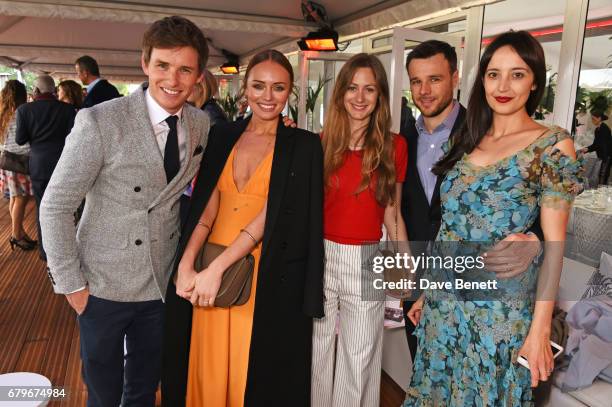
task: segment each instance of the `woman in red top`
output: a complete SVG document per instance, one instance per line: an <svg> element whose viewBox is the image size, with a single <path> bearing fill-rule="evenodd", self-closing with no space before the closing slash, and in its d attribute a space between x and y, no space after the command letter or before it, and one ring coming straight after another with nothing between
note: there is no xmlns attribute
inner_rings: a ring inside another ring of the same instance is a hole
<svg viewBox="0 0 612 407"><path fill-rule="evenodd" d="M366 54L358 54L346 62L338 75L323 132L325 198L324 203L324 230L326 257L325 276L325 317L313 323L312 405L317 407L378 406L379 401L384 313L384 298L376 300L363 295L370 271L363 267L364 262L375 252L382 235L383 224L388 232L389 240L403 241L408 240L398 204L401 200L401 186L405 176L407 161L407 146L404 139L390 132L391 122L388 85L384 68L376 57ZM334 346L337 331L338 343Z"/></svg>

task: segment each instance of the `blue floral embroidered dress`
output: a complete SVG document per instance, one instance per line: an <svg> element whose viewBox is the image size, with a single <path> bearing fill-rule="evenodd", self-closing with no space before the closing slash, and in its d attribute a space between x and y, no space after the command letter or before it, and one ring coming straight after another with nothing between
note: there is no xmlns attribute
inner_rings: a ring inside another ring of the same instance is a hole
<svg viewBox="0 0 612 407"><path fill-rule="evenodd" d="M415 332L418 339L418 349L414 364L414 371L404 406L518 406L533 405L529 370L515 363L517 355L528 333L532 318L534 303L532 293L536 283L537 268L533 265L527 272L509 281L508 286L522 286L528 294L524 296L508 296L502 301L488 300L482 301L466 299L456 292L427 289L425 302L420 322ZM541 206L569 205L581 190L580 162L565 155L553 146L559 142L570 137L565 130L556 127L524 149L491 165L482 167L470 163L465 154L447 174L441 186L442 224L436 242L464 242L487 241L493 244L513 233L525 233L537 218ZM432 273L452 273L447 270L433 270Z"/></svg>

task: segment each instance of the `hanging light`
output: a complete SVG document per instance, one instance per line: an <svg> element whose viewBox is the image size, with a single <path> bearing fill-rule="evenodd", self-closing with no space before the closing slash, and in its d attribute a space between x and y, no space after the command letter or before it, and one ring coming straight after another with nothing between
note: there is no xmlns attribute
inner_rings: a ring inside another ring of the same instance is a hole
<svg viewBox="0 0 612 407"><path fill-rule="evenodd" d="M332 30L324 29L314 32L310 32L307 36L302 38L297 43L300 49L304 51L308 50L311 51L338 51L338 33Z"/></svg>
<svg viewBox="0 0 612 407"><path fill-rule="evenodd" d="M238 74L239 70L239 66L237 63L227 61L229 62L227 62L220 66L221 71L225 74Z"/></svg>
<svg viewBox="0 0 612 407"><path fill-rule="evenodd" d="M226 58L227 62L220 66L220 70L225 74L239 74L239 58L237 55L230 52L224 49L220 50Z"/></svg>

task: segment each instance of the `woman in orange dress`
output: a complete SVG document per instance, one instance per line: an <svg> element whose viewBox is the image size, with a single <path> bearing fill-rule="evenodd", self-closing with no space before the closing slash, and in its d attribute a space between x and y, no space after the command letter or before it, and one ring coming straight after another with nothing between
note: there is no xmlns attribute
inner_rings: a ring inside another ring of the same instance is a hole
<svg viewBox="0 0 612 407"><path fill-rule="evenodd" d="M173 344L179 343L177 354L166 349L164 377L185 377L184 364L173 372L168 361L173 358L180 360L188 356L187 383L162 387L166 404L205 407L280 405L309 406L312 317L322 317L323 290L322 203L322 153L319 138L310 132L283 127L279 115L286 105L293 81L291 66L285 57L277 51L264 51L253 58L247 69L243 91L253 113L249 120L216 126L211 133L194 193L190 214L184 233L174 293L192 303L190 345L187 353L176 338L186 332L175 322L185 317L171 312L167 315L171 329L165 329ZM256 258L251 295L245 304L226 308L214 307L224 270L250 252ZM194 270L194 260L205 241L228 247L205 270ZM169 299L168 306L172 310L175 299Z"/></svg>

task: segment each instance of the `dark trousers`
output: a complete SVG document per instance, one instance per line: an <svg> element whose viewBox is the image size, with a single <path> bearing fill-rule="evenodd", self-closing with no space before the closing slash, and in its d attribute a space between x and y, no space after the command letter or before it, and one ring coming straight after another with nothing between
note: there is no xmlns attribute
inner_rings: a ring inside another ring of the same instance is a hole
<svg viewBox="0 0 612 407"><path fill-rule="evenodd" d="M192 198L184 194L182 194L179 199L179 209L180 223L182 228L186 223L189 214L191 199Z"/></svg>
<svg viewBox="0 0 612 407"><path fill-rule="evenodd" d="M602 161L599 174L599 185L607 185L612 165L612 157L608 157L607 159L602 160Z"/></svg>
<svg viewBox="0 0 612 407"><path fill-rule="evenodd" d="M161 300L137 302L117 302L90 296L84 312L78 317L80 332L82 366L83 378L88 390L87 407L116 407L120 405L128 407L153 407L155 403L155 394L160 380L161 368L162 336L164 321L164 308ZM124 339L126 351L124 356Z"/></svg>
<svg viewBox="0 0 612 407"><path fill-rule="evenodd" d="M404 314L405 326L405 330L409 348L411 356L413 365L414 363L416 354L417 346L417 338L413 334L415 327L412 323L407 316L407 313L410 309L414 303L413 301L403 301L403 306L402 304Z"/></svg>
<svg viewBox="0 0 612 407"><path fill-rule="evenodd" d="M41 232L40 223L40 218L39 214L40 210L40 205L46 188L49 182L49 178L45 180L31 180L32 188L37 208L37 219L38 241L38 248L41 258L46 259L46 254L44 250L43 243L43 237Z"/></svg>

